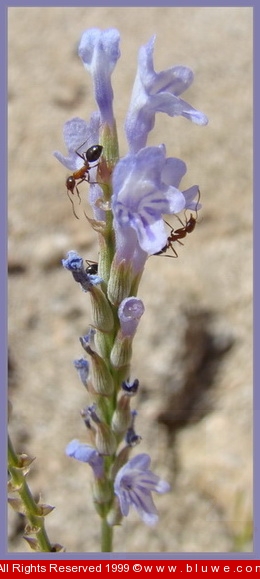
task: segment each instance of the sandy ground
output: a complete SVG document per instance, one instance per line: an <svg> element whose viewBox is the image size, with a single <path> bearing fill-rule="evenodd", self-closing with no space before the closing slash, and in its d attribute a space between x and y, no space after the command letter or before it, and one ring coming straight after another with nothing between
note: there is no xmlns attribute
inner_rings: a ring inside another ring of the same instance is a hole
<svg viewBox="0 0 260 579"><path fill-rule="evenodd" d="M121 34L121 58L112 76L121 155L127 152L123 124L135 75L138 48L156 33L155 69L159 71L175 64L186 64L195 72L195 82L183 98L208 115L210 122L207 127L198 127L181 118L171 119L159 114L148 144L166 143L168 155L182 158L187 163L188 171L183 187L199 182L203 207L197 227L178 251L178 259L152 258L148 262L139 292L147 310L136 335L132 368L141 385L137 403L138 414L137 429L143 440L136 452L150 452L153 469L172 484L172 493L155 498L161 519L155 529L148 529L133 512L115 532L114 550L120 554L132 552L213 553L247 552L252 550L252 108L252 8L9 8L9 301L10 397L13 407L10 430L16 449L37 457L28 480L34 493L56 507L45 522L51 540L63 544L68 552L99 552L99 523L90 496L91 473L89 468L65 457L65 445L74 437L84 440L85 432L79 412L89 402L73 368L72 360L82 355L78 340L91 322L90 302L61 267L60 261L70 249L75 249L87 259L95 259L98 251L95 235L82 214L78 221L73 217L65 189L66 171L51 154L56 148L65 152L62 137L63 122L75 115L88 119L94 107L91 82L76 53L81 33L88 27L117 27ZM22 521L11 511L9 517L9 551L26 553L29 549L22 538Z"/></svg>

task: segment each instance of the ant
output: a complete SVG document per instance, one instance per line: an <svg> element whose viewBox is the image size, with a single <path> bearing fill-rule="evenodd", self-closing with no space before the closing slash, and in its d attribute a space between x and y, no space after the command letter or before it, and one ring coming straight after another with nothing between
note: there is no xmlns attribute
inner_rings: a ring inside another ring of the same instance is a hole
<svg viewBox="0 0 260 579"><path fill-rule="evenodd" d="M84 145L86 141L74 152L83 160L84 164L71 175L66 179L67 194L72 204L73 212L74 216L78 219L78 217L75 212L74 207L73 201L70 196L70 192L73 195L75 192L75 188L78 197L81 202L78 187L78 185L85 181L89 182L89 171L91 168L90 164L98 161L102 153L103 149L102 145L94 145L89 148L85 152L79 153L79 149Z"/></svg>
<svg viewBox="0 0 260 579"><path fill-rule="evenodd" d="M167 257L172 257L177 258L178 256L177 252L173 246L173 244L176 240L179 244L183 245L183 243L179 240L185 238L187 234L192 232L195 228L197 222L198 216L198 207L200 196L200 191L199 196L196 208L196 218L191 213L189 219L186 218L186 222L185 225L177 215L177 217L183 227L177 229L171 228L170 234L167 239L165 246L158 252L153 255L160 255L167 252L170 247L174 255L172 256L168 255ZM171 226L169 223L165 221L165 222L170 228Z"/></svg>
<svg viewBox="0 0 260 579"><path fill-rule="evenodd" d="M89 275L96 275L98 272L98 264L97 262L93 262L88 260L86 260L88 267L86 269L86 273Z"/></svg>
<svg viewBox="0 0 260 579"><path fill-rule="evenodd" d="M153 255L160 255L166 252L170 247L174 255L169 257L178 257L178 255L174 247L173 248L173 243L176 241L182 245L183 245L180 239L185 238L187 234L192 232L196 225L197 219L190 215L190 219L186 221L186 225L181 222L183 226L175 230L172 227L170 234L167 239L167 242L163 248L158 252ZM170 224L165 221L165 222L170 228Z"/></svg>

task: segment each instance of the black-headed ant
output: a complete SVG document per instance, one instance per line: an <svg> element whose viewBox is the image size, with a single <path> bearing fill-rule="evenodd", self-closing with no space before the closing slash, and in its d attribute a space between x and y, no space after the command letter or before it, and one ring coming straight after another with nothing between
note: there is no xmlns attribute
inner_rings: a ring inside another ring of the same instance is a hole
<svg viewBox="0 0 260 579"><path fill-rule="evenodd" d="M103 150L103 147L100 145L94 145L89 148L85 152L79 153L79 149L85 144L83 142L78 149L74 152L83 160L84 163L82 167L78 169L71 175L66 179L67 194L72 204L73 212L74 216L78 219L78 217L75 212L72 198L70 196L70 192L73 196L76 192L80 202L81 202L78 185L85 181L89 182L89 170L97 165L91 167L90 163L94 163L99 160Z"/></svg>
<svg viewBox="0 0 260 579"><path fill-rule="evenodd" d="M86 273L89 275L96 275L98 272L98 264L97 262L93 262L88 260L86 260L88 267L86 269Z"/></svg>

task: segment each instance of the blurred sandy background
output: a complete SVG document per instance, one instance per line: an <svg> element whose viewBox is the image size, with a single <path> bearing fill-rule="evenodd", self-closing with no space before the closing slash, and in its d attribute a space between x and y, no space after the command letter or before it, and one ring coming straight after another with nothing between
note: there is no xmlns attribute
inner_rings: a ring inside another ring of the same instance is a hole
<svg viewBox="0 0 260 579"><path fill-rule="evenodd" d="M140 292L147 309L135 339L133 374L139 378L141 387L137 402L138 416L136 427L143 440L135 452L149 452L152 457L152 469L173 484L171 493L155 499L161 520L155 529L146 528L133 511L115 533L114 551L119 553L138 552L215 552L252 551L252 177L252 8L9 8L9 305L10 396L13 406L10 430L16 449L37 457L29 479L32 491L57 508L45 520L51 541L63 544L68 552L99 552L99 522L90 499L91 469L64 456L65 445L73 438L85 439L85 428L78 412L89 402L72 365L72 360L83 355L77 338L85 333L91 320L90 302L60 265L60 261L69 249L75 249L86 258L95 260L98 254L95 236L83 215L78 222L73 216L64 185L68 173L51 154L56 148L65 152L62 137L63 122L75 115L88 119L95 107L91 81L77 55L77 46L82 33L87 27L118 28L121 34L121 56L113 75L114 101L122 156L127 150L122 124L126 114L136 70L138 48L156 33L155 70L159 71L175 64L185 64L195 72L195 82L182 98L209 116L210 124L201 128L181 118L173 119L159 114L148 144L166 143L168 155L182 158L189 166L183 188L199 183L203 208L198 226L178 251L178 259L152 258L148 261ZM9 550L15 552L30 551L22 537L22 521L11 511L9 517Z"/></svg>

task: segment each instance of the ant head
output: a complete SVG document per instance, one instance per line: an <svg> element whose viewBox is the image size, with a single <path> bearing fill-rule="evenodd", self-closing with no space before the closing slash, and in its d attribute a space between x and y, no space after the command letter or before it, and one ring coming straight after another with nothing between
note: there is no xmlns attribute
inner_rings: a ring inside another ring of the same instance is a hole
<svg viewBox="0 0 260 579"><path fill-rule="evenodd" d="M88 267L86 269L86 273L90 275L96 275L98 272L98 263L96 262L89 262L87 259Z"/></svg>
<svg viewBox="0 0 260 579"><path fill-rule="evenodd" d="M67 178L66 183L67 190L71 192L72 194L74 191L74 190L76 183L75 179L72 175Z"/></svg>

